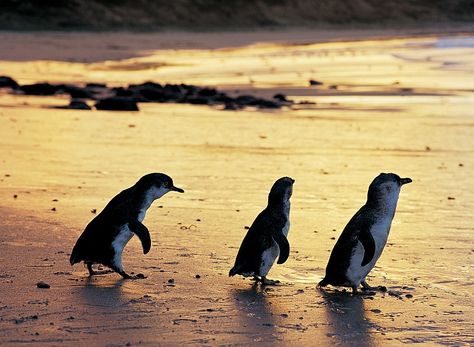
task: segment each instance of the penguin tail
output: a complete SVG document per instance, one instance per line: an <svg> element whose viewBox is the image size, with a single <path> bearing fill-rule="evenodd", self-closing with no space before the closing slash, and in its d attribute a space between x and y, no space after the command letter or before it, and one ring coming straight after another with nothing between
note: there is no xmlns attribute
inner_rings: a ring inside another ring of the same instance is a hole
<svg viewBox="0 0 474 347"><path fill-rule="evenodd" d="M75 247L72 252L69 260L71 265L73 265L80 262L83 259L80 259L78 252L76 248L77 247Z"/></svg>
<svg viewBox="0 0 474 347"><path fill-rule="evenodd" d="M326 279L325 277L323 280L322 280L318 283L318 287L324 287L328 285L329 283Z"/></svg>
<svg viewBox="0 0 474 347"><path fill-rule="evenodd" d="M77 261L76 260L76 259L73 254L72 254L69 260L71 265L75 265L74 264L79 262Z"/></svg>
<svg viewBox="0 0 474 347"><path fill-rule="evenodd" d="M229 272L229 277L231 277L235 275L240 271L240 267L236 265L236 266L233 267Z"/></svg>

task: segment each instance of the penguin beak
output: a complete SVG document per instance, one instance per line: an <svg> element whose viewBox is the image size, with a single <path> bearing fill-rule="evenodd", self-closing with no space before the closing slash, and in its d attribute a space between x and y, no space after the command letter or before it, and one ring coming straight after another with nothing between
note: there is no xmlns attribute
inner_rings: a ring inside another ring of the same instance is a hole
<svg viewBox="0 0 474 347"><path fill-rule="evenodd" d="M410 178L401 178L400 181L400 185L402 185L407 184L412 182L412 179Z"/></svg>
<svg viewBox="0 0 474 347"><path fill-rule="evenodd" d="M184 190L180 188L173 186L170 188L170 190L175 191L180 193L184 193Z"/></svg>

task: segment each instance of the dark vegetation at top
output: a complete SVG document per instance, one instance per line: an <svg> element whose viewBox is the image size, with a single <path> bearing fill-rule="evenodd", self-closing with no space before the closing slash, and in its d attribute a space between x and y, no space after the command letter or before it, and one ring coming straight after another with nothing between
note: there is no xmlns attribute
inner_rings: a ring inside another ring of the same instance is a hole
<svg viewBox="0 0 474 347"><path fill-rule="evenodd" d="M474 18L474 0L295 0L234 0L230 1L214 0L43 0L0 0L0 29L19 30L143 30L178 29L189 30L246 29L266 27L310 27L320 25L385 25L451 22L471 22Z"/></svg>

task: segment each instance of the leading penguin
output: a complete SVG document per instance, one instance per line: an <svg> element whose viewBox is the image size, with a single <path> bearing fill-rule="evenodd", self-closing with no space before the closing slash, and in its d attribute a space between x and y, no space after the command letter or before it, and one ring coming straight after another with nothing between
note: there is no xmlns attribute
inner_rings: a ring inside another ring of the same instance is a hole
<svg viewBox="0 0 474 347"><path fill-rule="evenodd" d="M328 285L352 287L353 294L357 293L357 289L361 283L364 289L371 289L366 280L367 274L372 270L385 247L396 208L400 191L402 186L411 182L411 178L401 178L397 175L392 173L382 173L372 181L369 187L367 201L352 218L346 226L331 252L330 258L326 268L326 275L319 285L321 287Z"/></svg>
<svg viewBox="0 0 474 347"><path fill-rule="evenodd" d="M246 277L253 276L256 281L260 281L263 284L274 284L277 282L267 279L266 277L276 258L278 257L277 263L281 264L285 263L289 256L290 248L287 238L290 224L289 216L290 208L290 198L292 194L293 185L295 181L289 177L282 177L275 182L272 187L269 194L267 207L260 213L252 224L243 240L237 255L234 267L229 272L229 276L233 276L239 274Z"/></svg>
<svg viewBox="0 0 474 347"><path fill-rule="evenodd" d="M144 254L147 254L151 247L151 239L148 229L142 223L147 210L154 201L170 191L184 193L183 189L174 186L173 181L169 176L161 173L152 173L144 176L133 186L124 190L114 197L106 206L86 227L73 248L70 258L71 266L82 261L87 265L90 277L95 274L92 267L93 264L103 264L118 273L124 278L134 278L124 271L121 258L123 249L135 233L141 241Z"/></svg>

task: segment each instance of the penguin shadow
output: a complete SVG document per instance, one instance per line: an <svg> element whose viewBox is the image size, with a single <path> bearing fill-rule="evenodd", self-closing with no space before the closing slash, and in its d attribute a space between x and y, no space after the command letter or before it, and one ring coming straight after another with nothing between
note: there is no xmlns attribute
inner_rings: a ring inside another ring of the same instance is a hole
<svg viewBox="0 0 474 347"><path fill-rule="evenodd" d="M276 333L276 325L275 316L272 311L272 306L268 299L268 294L265 289L267 288L256 283L247 288L235 288L231 290L231 296L237 312L238 312L241 326L250 334L262 335L266 332L270 335Z"/></svg>
<svg viewBox="0 0 474 347"><path fill-rule="evenodd" d="M116 307L125 304L129 301L128 297L123 290L123 285L128 281L122 278L118 279L107 279L105 282L103 278L99 280L95 277L87 277L83 283L84 284L77 287L80 299L87 305L107 308L108 307Z"/></svg>
<svg viewBox="0 0 474 347"><path fill-rule="evenodd" d="M361 295L350 295L344 292L333 292L324 290L320 290L324 302L324 306L326 310L326 319L328 323L328 330L327 335L337 340L337 344L345 345L353 343L357 340L359 345L370 346L377 344L371 331L378 329L377 325L373 323L366 317L366 313L364 305L366 299Z"/></svg>

